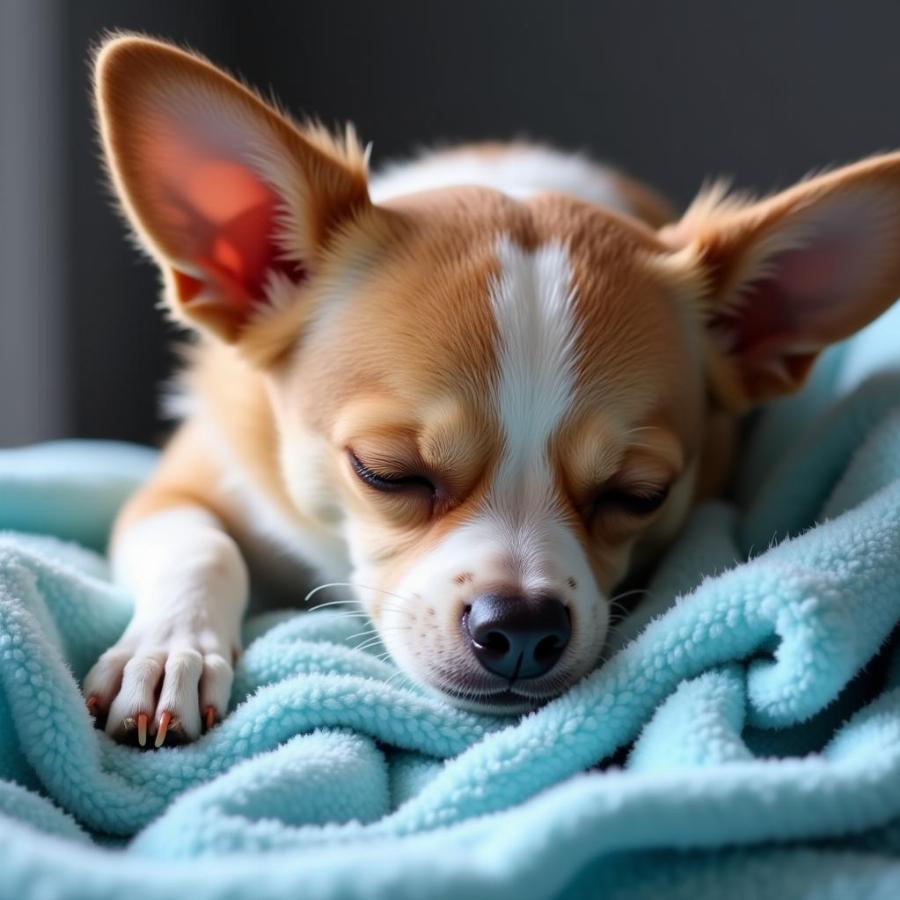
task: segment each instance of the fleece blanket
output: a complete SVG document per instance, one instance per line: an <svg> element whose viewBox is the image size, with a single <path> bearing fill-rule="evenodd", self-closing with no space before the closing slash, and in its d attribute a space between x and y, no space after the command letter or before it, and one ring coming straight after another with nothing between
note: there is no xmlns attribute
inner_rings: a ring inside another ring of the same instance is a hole
<svg viewBox="0 0 900 900"><path fill-rule="evenodd" d="M91 726L78 681L129 620L130 599L111 582L102 550L115 509L154 464L152 451L123 445L72 441L0 453L0 897L379 898L730 897L900 897L900 659L891 636L900 617L900 307L822 359L804 393L771 407L752 424L734 501L701 506L662 563L639 610L618 627L605 663L562 697L520 720L462 713L404 681L377 647L359 637L366 627L332 607L249 619L228 718L194 745L151 752L119 746Z"/></svg>

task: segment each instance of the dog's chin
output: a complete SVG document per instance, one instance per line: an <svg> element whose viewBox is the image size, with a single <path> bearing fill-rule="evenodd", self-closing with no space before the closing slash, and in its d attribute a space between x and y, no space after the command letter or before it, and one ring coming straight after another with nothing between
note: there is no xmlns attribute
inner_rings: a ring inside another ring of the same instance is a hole
<svg viewBox="0 0 900 900"><path fill-rule="evenodd" d="M558 694L542 696L533 696L519 692L513 688L494 692L476 692L469 690L464 690L447 685L441 685L430 688L435 692L458 708L482 714L501 715L521 715L532 711L554 699Z"/></svg>

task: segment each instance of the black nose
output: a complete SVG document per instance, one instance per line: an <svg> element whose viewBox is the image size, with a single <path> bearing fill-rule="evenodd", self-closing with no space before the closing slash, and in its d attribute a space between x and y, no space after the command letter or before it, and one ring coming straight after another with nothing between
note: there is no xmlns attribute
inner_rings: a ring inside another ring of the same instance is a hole
<svg viewBox="0 0 900 900"><path fill-rule="evenodd" d="M528 598L492 593L476 597L463 616L464 631L468 634L474 654L483 668L495 674L511 680L518 678L534 678L549 672L560 658L570 639L571 625L568 610L560 600L546 596Z"/></svg>

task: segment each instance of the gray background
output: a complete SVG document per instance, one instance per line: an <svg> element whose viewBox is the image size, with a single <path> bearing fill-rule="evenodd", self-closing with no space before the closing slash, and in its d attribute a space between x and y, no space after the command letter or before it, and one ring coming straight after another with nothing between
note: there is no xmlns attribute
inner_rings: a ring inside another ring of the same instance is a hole
<svg viewBox="0 0 900 900"><path fill-rule="evenodd" d="M390 0L344 3L201 0L174 2L0 0L0 249L0 445L71 435L151 441L160 436L155 387L172 364L167 345L173 334L156 309L157 275L128 242L103 184L92 132L87 61L91 47L107 29L138 29L192 45L264 89L273 88L291 110L319 114L327 123L351 118L374 147L376 162L435 140L527 135L594 152L655 183L680 204L686 203L706 176L728 174L741 186L764 190L786 184L814 168L900 146L900 51L900 3L704 1L694 2L591 0L580 2Z"/></svg>

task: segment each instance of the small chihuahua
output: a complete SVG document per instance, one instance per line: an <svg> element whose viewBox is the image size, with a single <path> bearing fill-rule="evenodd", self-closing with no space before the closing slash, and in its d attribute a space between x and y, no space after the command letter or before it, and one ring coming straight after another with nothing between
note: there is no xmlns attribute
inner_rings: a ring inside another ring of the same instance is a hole
<svg viewBox="0 0 900 900"><path fill-rule="evenodd" d="M520 713L557 695L596 665L606 639L613 588L673 538L694 502L722 489L733 455L733 427L743 410L801 386L818 352L879 316L900 292L900 154L883 155L809 180L759 203L709 188L678 221L652 191L581 157L521 144L466 146L430 155L368 181L368 155L350 130L336 138L317 125L299 124L202 58L148 38L127 36L108 40L96 59L96 97L101 137L113 184L140 244L160 266L169 313L196 332L181 379L181 423L152 478L125 507L113 531L113 570L135 598L134 620L84 680L88 705L112 736L146 745L193 739L225 714L252 575L287 586L296 602L309 582L348 583L398 666L415 681L470 709Z"/></svg>

